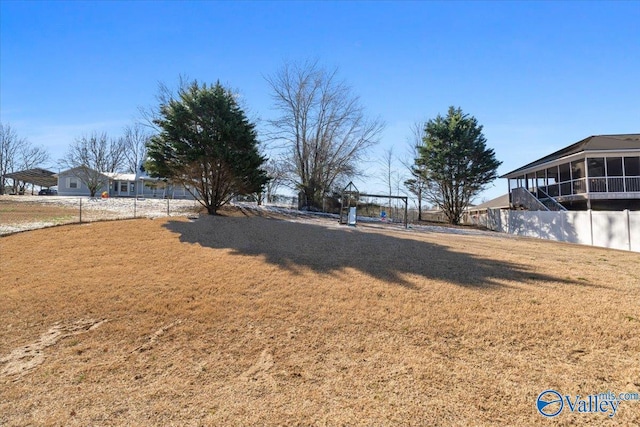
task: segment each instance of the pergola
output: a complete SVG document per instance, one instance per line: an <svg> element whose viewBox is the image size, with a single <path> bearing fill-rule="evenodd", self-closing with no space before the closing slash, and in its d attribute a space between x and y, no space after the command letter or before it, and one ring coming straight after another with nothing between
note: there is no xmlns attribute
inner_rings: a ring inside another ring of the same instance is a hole
<svg viewBox="0 0 640 427"><path fill-rule="evenodd" d="M5 178L9 178L15 181L22 181L22 182L47 188L55 186L58 184L57 179L54 172L40 168L35 168L26 170L9 173L5 175Z"/></svg>

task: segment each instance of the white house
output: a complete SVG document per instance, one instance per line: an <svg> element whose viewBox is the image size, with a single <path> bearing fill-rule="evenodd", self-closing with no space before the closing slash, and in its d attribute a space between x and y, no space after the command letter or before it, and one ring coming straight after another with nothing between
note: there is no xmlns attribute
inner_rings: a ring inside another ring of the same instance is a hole
<svg viewBox="0 0 640 427"><path fill-rule="evenodd" d="M146 197L169 198L194 198L184 187L170 184L161 179L149 177L145 172L131 173L105 172L98 172L92 169L78 167L57 173L58 195L65 196L90 196L91 194L86 182L90 180L97 183L99 187L95 194L96 198L106 191L110 197Z"/></svg>
<svg viewBox="0 0 640 427"><path fill-rule="evenodd" d="M523 207L530 210L584 210L588 209L601 210L640 210L640 134L620 134L591 136L501 176L508 179L511 205L515 207Z"/></svg>

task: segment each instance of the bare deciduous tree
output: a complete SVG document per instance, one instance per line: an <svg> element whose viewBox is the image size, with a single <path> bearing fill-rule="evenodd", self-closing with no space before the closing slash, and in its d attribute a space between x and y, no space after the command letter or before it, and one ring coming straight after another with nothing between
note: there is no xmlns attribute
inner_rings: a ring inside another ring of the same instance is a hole
<svg viewBox="0 0 640 427"><path fill-rule="evenodd" d="M50 154L45 148L31 145L32 144L26 144L22 145L19 151L19 169L22 170L30 169L38 167L42 165L50 160Z"/></svg>
<svg viewBox="0 0 640 427"><path fill-rule="evenodd" d="M394 153L393 147L384 150L382 156L378 162L381 174L379 180L384 183L387 195L389 196L387 203L387 208L389 213L397 217L399 213L399 200L395 197L406 194L403 190L403 184L405 176L398 170L398 159Z"/></svg>
<svg viewBox="0 0 640 427"><path fill-rule="evenodd" d="M103 172L116 172L122 169L125 159L123 142L122 139L112 139L108 138L106 133L97 133L95 132L90 135L81 137L73 142L64 158L60 160L60 164L70 169L76 169L77 177L89 188L91 198L103 187Z"/></svg>
<svg viewBox="0 0 640 427"><path fill-rule="evenodd" d="M18 164L17 170L27 170L37 168L50 160L50 156L48 152L45 148L31 145L31 144L27 142L19 147ZM24 191L26 186L26 182L22 182L20 185L20 190ZM14 181L14 191L16 191L19 183ZM34 194L34 186L32 183L31 188L31 193Z"/></svg>
<svg viewBox="0 0 640 427"><path fill-rule="evenodd" d="M18 136L16 132L11 126L0 123L0 195L5 193L6 179L5 175L14 171L18 153L19 147L27 142Z"/></svg>
<svg viewBox="0 0 640 427"><path fill-rule="evenodd" d="M404 181L405 187L417 198L418 220L422 221L422 204L425 199L427 184L425 177L426 173L424 166L415 164L415 159L419 157L420 149L424 144L425 130L424 132L425 123L417 122L410 127L411 135L409 138L409 152L411 160L404 163L412 177Z"/></svg>
<svg viewBox="0 0 640 427"><path fill-rule="evenodd" d="M368 120L357 96L353 95L351 88L337 77L337 70L328 71L320 67L317 62L308 62L301 63L287 63L277 72L266 79L272 89L275 106L280 113L280 117L269 122L273 131L273 139L282 143L288 165L287 169L292 172L296 187L305 197L307 207L322 207L322 199L340 179L358 174L358 161L364 152L376 142L383 128L383 124L378 120Z"/></svg>
<svg viewBox="0 0 640 427"><path fill-rule="evenodd" d="M125 165L125 171L131 173L136 173L146 158L147 151L146 146L152 136L147 132L146 128L139 123L135 123L134 125L125 127L122 142L124 151Z"/></svg>
<svg viewBox="0 0 640 427"><path fill-rule="evenodd" d="M384 174L380 179L384 184L388 195L393 197L394 193L394 188L398 188L399 174L396 169L394 158L393 147L384 150L382 158L378 162ZM392 199L389 197L387 205L389 212L391 212L392 206ZM399 193L399 188L397 192Z"/></svg>
<svg viewBox="0 0 640 427"><path fill-rule="evenodd" d="M31 169L42 165L50 159L49 154L45 148L34 146L25 139L18 136L15 130L9 125L4 125L0 122L0 194L4 194L6 184L7 184L6 174L22 170ZM15 180L13 180L13 191L17 190L20 184ZM24 182L20 185L24 186Z"/></svg>
<svg viewBox="0 0 640 427"><path fill-rule="evenodd" d="M281 160L275 159L271 158L273 159L269 159L264 168L270 180L265 186L266 198L267 202L272 202L276 192L277 192L278 188L284 184L287 178L287 172L285 163Z"/></svg>

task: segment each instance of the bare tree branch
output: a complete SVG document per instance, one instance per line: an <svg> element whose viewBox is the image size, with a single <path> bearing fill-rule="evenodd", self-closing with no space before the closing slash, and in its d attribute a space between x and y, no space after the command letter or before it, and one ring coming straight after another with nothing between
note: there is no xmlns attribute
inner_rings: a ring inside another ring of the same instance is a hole
<svg viewBox="0 0 640 427"><path fill-rule="evenodd" d="M363 108L360 104L358 97L353 95L349 86L337 79L337 70L328 71L320 67L317 62L307 62L301 63L286 63L275 75L265 78L271 87L275 108L281 112L280 117L269 121L272 131L269 137L285 150L286 170L290 171L290 178L295 184L296 188L304 194L307 207L320 206L322 199L338 181L346 177L355 175L358 171L358 162L362 154L377 141L384 125L378 120L369 121L365 117Z"/></svg>
<svg viewBox="0 0 640 427"><path fill-rule="evenodd" d="M23 170L32 169L38 167L42 165L50 160L50 154L46 149L42 147L34 146L28 143L26 143L20 147L19 152L19 164L18 169Z"/></svg>
<svg viewBox="0 0 640 427"><path fill-rule="evenodd" d="M420 149L424 146L425 130L426 122L414 122L410 128L410 136L408 139L408 150L411 162L407 161L403 162L404 165L409 172L411 177L403 182L408 191L416 197L418 213L418 220L422 221L422 205L426 197L427 183L425 166L415 161L420 158Z"/></svg>
<svg viewBox="0 0 640 427"><path fill-rule="evenodd" d="M135 123L134 125L125 127L122 142L124 150L125 164L125 169L127 172L134 173L138 170L145 159L147 151L146 146L151 136L151 135L143 125L139 123Z"/></svg>
<svg viewBox="0 0 640 427"><path fill-rule="evenodd" d="M5 191L6 181L5 175L9 173L14 172L18 158L19 147L26 143L25 139L19 137L14 129L9 125L0 123L0 194L4 194Z"/></svg>
<svg viewBox="0 0 640 427"><path fill-rule="evenodd" d="M84 136L74 141L69 148L64 158L60 160L60 164L64 167L77 170L76 174L81 181L89 188L91 197L95 197L96 192L102 187L103 172L115 172L121 170L123 166L125 158L124 151L124 144L122 139L109 139L104 132L99 134L95 132L88 136Z"/></svg>
<svg viewBox="0 0 640 427"><path fill-rule="evenodd" d="M21 170L32 169L41 166L50 159L50 155L45 148L34 146L25 139L18 136L16 131L9 125L4 125L0 122L0 194L4 194L7 183L6 173L7 174ZM13 180L13 191L17 190L19 183Z"/></svg>

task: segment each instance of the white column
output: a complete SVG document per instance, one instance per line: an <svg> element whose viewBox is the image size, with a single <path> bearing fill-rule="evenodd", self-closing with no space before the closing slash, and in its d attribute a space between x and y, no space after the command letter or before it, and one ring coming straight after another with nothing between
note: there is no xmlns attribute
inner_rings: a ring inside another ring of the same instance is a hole
<svg viewBox="0 0 640 427"><path fill-rule="evenodd" d="M586 156L585 157L584 161L585 171L585 186L587 198L587 209L591 211L590 190L589 178L588 165L588 160Z"/></svg>

